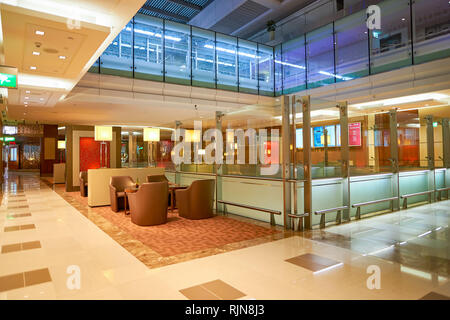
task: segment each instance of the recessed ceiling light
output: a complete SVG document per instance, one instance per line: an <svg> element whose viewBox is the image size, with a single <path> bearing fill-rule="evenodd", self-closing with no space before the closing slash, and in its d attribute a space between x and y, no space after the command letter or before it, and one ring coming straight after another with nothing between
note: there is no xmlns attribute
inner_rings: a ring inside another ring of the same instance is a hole
<svg viewBox="0 0 450 320"><path fill-rule="evenodd" d="M33 55L38 56L40 55L40 52L34 51L33 50Z"/></svg>
<svg viewBox="0 0 450 320"><path fill-rule="evenodd" d="M29 99L29 97L25 97L25 99Z"/></svg>
<svg viewBox="0 0 450 320"><path fill-rule="evenodd" d="M59 59L65 60L66 58L67 57L62 55L58 57L60 58Z"/></svg>
<svg viewBox="0 0 450 320"><path fill-rule="evenodd" d="M34 66L30 66L31 71L32 70L36 70L36 67Z"/></svg>
<svg viewBox="0 0 450 320"><path fill-rule="evenodd" d="M38 35L44 36L43 35L46 33L44 31L36 30L35 34Z"/></svg>
<svg viewBox="0 0 450 320"><path fill-rule="evenodd" d="M40 98L41 101L45 100L43 99L45 98Z"/></svg>
<svg viewBox="0 0 450 320"><path fill-rule="evenodd" d="M31 92L28 90L26 90L26 93L29 94Z"/></svg>
<svg viewBox="0 0 450 320"><path fill-rule="evenodd" d="M27 105L29 103L25 101L24 104Z"/></svg>

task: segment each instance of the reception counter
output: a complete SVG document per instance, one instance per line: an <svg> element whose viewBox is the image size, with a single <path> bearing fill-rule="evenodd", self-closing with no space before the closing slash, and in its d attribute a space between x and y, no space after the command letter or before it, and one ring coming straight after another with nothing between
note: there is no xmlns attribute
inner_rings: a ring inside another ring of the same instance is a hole
<svg viewBox="0 0 450 320"><path fill-rule="evenodd" d="M92 207L110 205L109 184L111 176L131 176L135 182L139 179L139 184L146 182L146 177L149 175L164 175L164 168L149 167L147 168L115 168L93 169L88 169L88 205Z"/></svg>

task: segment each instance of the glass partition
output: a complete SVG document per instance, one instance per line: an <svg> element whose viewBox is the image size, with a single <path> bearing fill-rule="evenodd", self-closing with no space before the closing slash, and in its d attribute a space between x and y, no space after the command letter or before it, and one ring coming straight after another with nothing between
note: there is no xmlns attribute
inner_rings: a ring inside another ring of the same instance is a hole
<svg viewBox="0 0 450 320"><path fill-rule="evenodd" d="M281 107L278 103L277 105L251 105L244 107L238 112L230 112L225 115L222 121L222 129L224 145L224 163L222 167L223 174L258 177L278 178L282 178L281 153L281 146L282 142L281 129Z"/></svg>
<svg viewBox="0 0 450 320"><path fill-rule="evenodd" d="M339 109L334 106L326 108L315 109L314 106L323 104L326 105L330 104L323 101L319 101L311 100L311 108L316 110L311 110L311 171L313 179L332 177L342 177L341 168L340 127L340 118Z"/></svg>
<svg viewBox="0 0 450 320"><path fill-rule="evenodd" d="M238 53L239 69L238 67L239 75L239 92L258 94L258 62L257 47L256 43L255 43L240 39L238 39Z"/></svg>
<svg viewBox="0 0 450 320"><path fill-rule="evenodd" d="M429 0L416 0L413 2L414 20L414 62L418 64L433 60L444 58L450 56L450 30L449 26L450 16L450 4L448 0L432 0L432 6Z"/></svg>
<svg viewBox="0 0 450 320"><path fill-rule="evenodd" d="M383 113L367 111L349 111L348 117L349 133L349 167L351 176L357 176L381 173L392 173L392 166L390 144L390 128L389 113ZM340 132L340 125L338 129ZM340 141L337 143L340 145Z"/></svg>
<svg viewBox="0 0 450 320"><path fill-rule="evenodd" d="M274 51L272 47L259 44L258 47L258 85L260 95L270 96L274 96L274 62L273 63L274 57Z"/></svg>
<svg viewBox="0 0 450 320"><path fill-rule="evenodd" d="M88 71L120 76L159 81L270 96L293 93L396 69L450 56L449 5L447 0L435 0L431 2L426 0L385 0L378 3L381 9L381 29L367 30L365 9L359 11L274 47L256 43L174 22L139 14L125 27Z"/></svg>
<svg viewBox="0 0 450 320"><path fill-rule="evenodd" d="M237 38L232 37L216 33L216 58L217 80L217 88L227 90L234 91L238 91L238 73L237 68L238 64L237 47Z"/></svg>
<svg viewBox="0 0 450 320"><path fill-rule="evenodd" d="M397 129L399 157L399 165L400 171L418 170L423 169L420 165L420 140L419 136L420 122L418 109L414 110L401 111L397 113L397 120L398 124Z"/></svg>
<svg viewBox="0 0 450 320"><path fill-rule="evenodd" d="M133 37L133 23L129 22L103 53L100 58L101 64L100 73L105 74L127 77L133 77L133 55L132 51Z"/></svg>
<svg viewBox="0 0 450 320"><path fill-rule="evenodd" d="M191 65L190 30L190 26L176 23L169 21L165 21L164 46L165 80L167 82L179 84L191 84Z"/></svg>
<svg viewBox="0 0 450 320"><path fill-rule="evenodd" d="M282 60L276 60L277 64L282 66L283 86L283 94L288 94L306 89L306 77L305 42L305 37L303 36L290 41L282 45Z"/></svg>
<svg viewBox="0 0 450 320"><path fill-rule="evenodd" d="M336 80L338 82L351 80L369 75L368 44L368 33L366 25L366 15L364 11L362 11L344 18L335 22L335 38Z"/></svg>
<svg viewBox="0 0 450 320"><path fill-rule="evenodd" d="M277 46L276 46L274 51L275 51L274 63L275 81L275 96L279 96L282 95L283 91L283 80L284 76L283 76L282 55L282 46L281 44Z"/></svg>
<svg viewBox="0 0 450 320"><path fill-rule="evenodd" d="M381 10L382 17L381 30L372 30L370 33L370 45L371 73L375 74L396 69L407 66L412 64L411 39L411 24L409 0L388 0L378 4Z"/></svg>
<svg viewBox="0 0 450 320"><path fill-rule="evenodd" d="M143 15L136 15L134 19L134 42L134 54L135 78L148 80L163 81L163 76L163 21L159 19Z"/></svg>
<svg viewBox="0 0 450 320"><path fill-rule="evenodd" d="M192 85L209 88L215 88L216 84L215 79L216 78L215 71L215 34L214 32L192 27Z"/></svg>
<svg viewBox="0 0 450 320"><path fill-rule="evenodd" d="M306 34L307 65L307 78L308 88L314 88L333 83L335 82L334 57L334 47L333 24L328 25L320 28Z"/></svg>

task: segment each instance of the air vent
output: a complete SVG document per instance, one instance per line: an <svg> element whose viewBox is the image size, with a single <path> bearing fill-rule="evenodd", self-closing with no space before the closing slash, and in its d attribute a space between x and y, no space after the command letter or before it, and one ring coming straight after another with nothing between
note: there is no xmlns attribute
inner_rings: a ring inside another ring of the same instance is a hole
<svg viewBox="0 0 450 320"><path fill-rule="evenodd" d="M257 18L269 10L269 8L262 5L253 1L249 0L244 3L229 14L223 18L210 28L215 31L220 32L227 34L231 34L235 31Z"/></svg>
<svg viewBox="0 0 450 320"><path fill-rule="evenodd" d="M55 49L51 48L44 48L43 51L47 53L53 54L57 54L59 51Z"/></svg>

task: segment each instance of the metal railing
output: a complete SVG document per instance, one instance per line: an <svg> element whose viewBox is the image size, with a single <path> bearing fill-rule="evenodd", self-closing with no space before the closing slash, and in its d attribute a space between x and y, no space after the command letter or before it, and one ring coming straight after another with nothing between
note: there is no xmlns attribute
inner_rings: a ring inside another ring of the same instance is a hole
<svg viewBox="0 0 450 320"><path fill-rule="evenodd" d="M356 219L361 219L361 207L364 206L368 205L381 203L384 202L391 201L391 211L394 211L394 201L399 199L397 198L399 197L391 197L389 198L381 199L370 201L358 203L353 204L352 206L353 208L357 208L356 215Z"/></svg>
<svg viewBox="0 0 450 320"><path fill-rule="evenodd" d="M447 192L447 193L446 199L448 200L449 199L449 195L450 187L444 187L446 188L441 188L436 190L436 191L438 195L438 201L441 201L442 199L442 192Z"/></svg>
<svg viewBox="0 0 450 320"><path fill-rule="evenodd" d="M341 224L342 220L341 214L343 210L349 209L348 208L348 206L339 206L341 207L330 208L328 209L318 210L314 212L317 215L321 215L320 222L320 229L326 228L325 227L325 216L327 213L336 212L337 212L336 218L336 222L337 224Z"/></svg>
<svg viewBox="0 0 450 320"><path fill-rule="evenodd" d="M402 195L401 197L403 200L403 209L407 209L407 202L408 198L416 196L427 195L428 195L428 202L431 203L432 201L432 199L431 194L435 192L435 190L430 190L426 191L414 193Z"/></svg>
<svg viewBox="0 0 450 320"><path fill-rule="evenodd" d="M263 208L247 205L230 202L221 200L217 200L218 203L224 204L224 212L226 215L226 205L229 205L243 208L257 211L269 213L270 215L270 224L275 227L275 220L274 215L281 215L282 213L281 211Z"/></svg>

